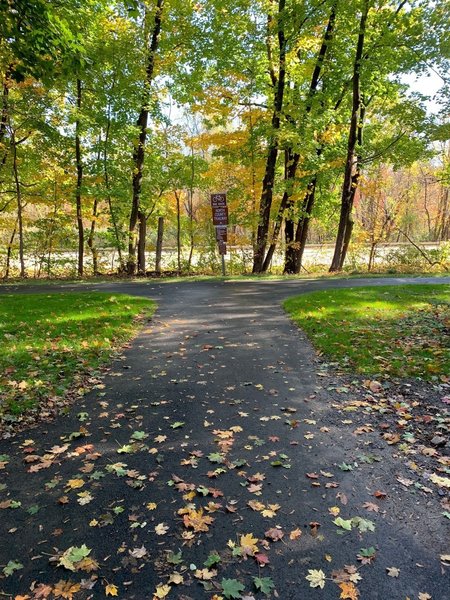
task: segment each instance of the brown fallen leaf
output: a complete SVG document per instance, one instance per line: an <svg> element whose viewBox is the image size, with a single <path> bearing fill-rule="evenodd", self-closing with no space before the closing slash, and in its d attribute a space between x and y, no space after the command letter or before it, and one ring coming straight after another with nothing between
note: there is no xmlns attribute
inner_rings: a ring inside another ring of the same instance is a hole
<svg viewBox="0 0 450 600"><path fill-rule="evenodd" d="M63 598L66 600L72 600L74 594L80 590L80 585L76 583L69 581L60 580L53 588L53 594L55 598Z"/></svg>
<svg viewBox="0 0 450 600"><path fill-rule="evenodd" d="M386 569L388 576L393 577L399 577L400 571L401 570L395 567L388 567Z"/></svg>
<svg viewBox="0 0 450 600"><path fill-rule="evenodd" d="M32 588L33 596L33 600L45 600L51 594L52 590L52 586L41 583L36 586L36 587Z"/></svg>
<svg viewBox="0 0 450 600"><path fill-rule="evenodd" d="M366 502L361 506L370 512L373 512L378 513L379 511L379 506L374 503L368 502Z"/></svg>
<svg viewBox="0 0 450 600"><path fill-rule="evenodd" d="M271 528L265 532L265 537L272 540L273 541L277 541L281 540L284 536L284 534L282 530L277 528Z"/></svg>
<svg viewBox="0 0 450 600"><path fill-rule="evenodd" d="M373 494L376 498L381 499L385 499L387 497L387 493L379 490L378 490L373 493Z"/></svg>

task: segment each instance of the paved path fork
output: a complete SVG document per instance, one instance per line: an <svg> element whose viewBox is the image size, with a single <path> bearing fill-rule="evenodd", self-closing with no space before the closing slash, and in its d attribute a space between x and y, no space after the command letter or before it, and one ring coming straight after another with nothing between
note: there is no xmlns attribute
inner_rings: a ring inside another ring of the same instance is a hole
<svg viewBox="0 0 450 600"><path fill-rule="evenodd" d="M372 499L373 491L394 484L398 466L375 435L362 439L344 433L336 416L324 373L303 333L290 323L281 309L281 299L308 289L387 283L381 280L355 281L333 282L205 282L161 285L109 284L87 287L154 297L160 305L153 319L113 364L108 374L66 416L0 443L0 454L9 454L9 461L1 473L4 485L0 500L13 503L1 511L0 564L19 563L23 566L0 580L0 589L6 597L104 598L108 588L122 598L142 600L156 596L183 600L222 597L221 585L236 587L235 597L265 597L256 587L262 578L271 578L275 587L267 596L286 600L352 598L340 595L358 588L362 599L416 599L427 592L433 600L450 599L448 571L440 569L439 554L450 551L437 512L418 501L416 514L403 515L398 493L383 502L378 513L368 513L361 506ZM360 452L376 454L383 459L353 472L342 471L338 465L355 460ZM322 570L327 578L324 589L309 587L308 570ZM349 532L333 524L338 509L343 520L360 517ZM374 547L376 559L363 567L357 557ZM416 520L429 518L426 536ZM399 577L388 577L386 568L399 568Z"/></svg>

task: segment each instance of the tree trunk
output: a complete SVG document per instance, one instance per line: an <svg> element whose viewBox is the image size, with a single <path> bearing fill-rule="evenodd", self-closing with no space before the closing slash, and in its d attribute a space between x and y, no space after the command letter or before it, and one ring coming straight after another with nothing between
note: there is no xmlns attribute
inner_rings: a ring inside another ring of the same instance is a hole
<svg viewBox="0 0 450 600"><path fill-rule="evenodd" d="M305 112L306 117L311 112L313 99L317 91L326 55L333 37L336 17L336 1L332 6L327 24L317 58L314 70L312 75L307 97ZM279 221L279 226L273 231L277 234L273 242L276 242L279 232L285 211L292 208L292 203L291 198L293 193L296 174L300 158L300 154L294 153L289 148L289 167L287 173L286 187L277 217L277 224ZM284 273L294 273L299 272L301 265L301 260L304 248L302 250L294 241L294 223L289 223L290 219L289 217L285 223L286 255ZM316 151L319 156L322 152L322 147ZM314 193L311 200L314 202Z"/></svg>
<svg viewBox="0 0 450 600"><path fill-rule="evenodd" d="M194 200L193 202L194 194L195 172L195 162L194 147L191 142L191 174L190 183L187 200L188 202L187 210L189 219L189 237L190 243L188 260L187 267L188 273L190 273L192 261L194 246Z"/></svg>
<svg viewBox="0 0 450 600"><path fill-rule="evenodd" d="M81 153L80 130L81 126L80 121L80 116L82 100L82 84L80 79L77 79L77 96L76 100L77 110L77 116L75 124L75 143L76 165L77 176L76 187L76 213L78 236L78 276L83 276L84 260L84 231L82 213L82 196L81 192L83 181L83 169Z"/></svg>
<svg viewBox="0 0 450 600"><path fill-rule="evenodd" d="M145 276L146 268L146 259L145 254L146 246L147 224L147 220L146 216L144 212L140 210L138 213L139 229L138 252L138 273Z"/></svg>
<svg viewBox="0 0 450 600"><path fill-rule="evenodd" d="M312 215L312 211L314 206L317 181L317 176L315 176L309 185L303 202L302 213L303 213L297 224L295 240L293 261L295 274L299 274L301 270L304 251L305 249Z"/></svg>
<svg viewBox="0 0 450 600"><path fill-rule="evenodd" d="M132 199L132 203L130 215L128 237L129 235L127 270L128 274L134 274L136 270L136 256L137 236L136 227L138 220L138 215L140 208L140 201L145 153L145 145L146 143L151 87L153 80L155 59L160 39L162 10L164 0L156 0L156 4L150 44L148 51L144 95L137 123L137 127L139 131L139 135L134 147L133 156Z"/></svg>
<svg viewBox="0 0 450 600"><path fill-rule="evenodd" d="M286 69L286 41L283 22L285 6L285 0L278 0L278 7L277 24L279 55L278 56L278 73L277 77L272 71L272 81L276 90L274 98L274 108L272 116L272 130L270 138L262 189L259 212L259 222L257 230L253 264L253 273L262 273L268 236L276 166L279 146L279 133L281 122L281 114L285 89Z"/></svg>
<svg viewBox="0 0 450 600"><path fill-rule="evenodd" d="M20 277L25 278L26 274L24 258L24 250L23 227L23 210L21 188L18 171L17 156L17 146L14 131L12 135L13 155L13 169L16 192L17 208L17 223L19 238L19 250L20 272Z"/></svg>
<svg viewBox="0 0 450 600"><path fill-rule="evenodd" d="M360 20L358 39L353 70L352 93L352 111L347 148L347 154L342 192L340 217L333 259L329 271L333 272L341 269L344 263L353 224L351 216L355 194L360 174L356 152L358 141L361 141L363 123L362 122L362 102L360 86L360 78L369 6L369 1L365 0Z"/></svg>
<svg viewBox="0 0 450 600"><path fill-rule="evenodd" d="M160 216L158 219L158 223L157 236L156 246L155 269L156 272L159 276L161 273L161 269L162 251L163 243L164 221L164 217Z"/></svg>
<svg viewBox="0 0 450 600"><path fill-rule="evenodd" d="M47 256L47 277L50 278L51 272L51 258L53 250L53 236L55 228L55 224L57 211L57 181L55 177L54 184L54 190L53 199L54 203L53 212L50 228L48 233Z"/></svg>
<svg viewBox="0 0 450 600"><path fill-rule="evenodd" d="M104 181L106 190L108 205L114 232L119 259L119 271L121 271L123 267L123 260L120 236L116 216L113 208L110 185L108 163L108 146L111 124L111 108L109 105L108 110L108 118L103 149L103 167Z"/></svg>
<svg viewBox="0 0 450 600"><path fill-rule="evenodd" d="M178 191L175 191L176 204L177 226L177 256L178 272L181 273L181 220L180 201L180 197Z"/></svg>
<svg viewBox="0 0 450 600"><path fill-rule="evenodd" d="M87 243L91 251L93 263L93 275L99 275L98 266L98 250L95 243L95 233L96 221L98 214L98 199L95 197L93 205L91 225L88 238Z"/></svg>
<svg viewBox="0 0 450 600"><path fill-rule="evenodd" d="M273 229L270 245L263 263L262 272L266 272L269 268L276 248L277 243L283 220L283 216L290 199L293 190L288 189L289 184L293 184L294 179L300 156L296 153L293 157L291 150L287 149L285 152L285 181L286 187L278 210Z"/></svg>
<svg viewBox="0 0 450 600"><path fill-rule="evenodd" d="M17 232L17 227L18 223L17 218L8 244L5 268L5 273L4 278L7 279L9 278L10 266L12 252L12 248L15 236Z"/></svg>
<svg viewBox="0 0 450 600"><path fill-rule="evenodd" d="M2 153L0 164L0 168L4 166L6 162L9 151L9 148L5 144L5 140L9 115L9 106L8 102L9 98L9 94L10 78L12 66L10 64L6 70L3 81L2 99L1 106L0 129L0 150Z"/></svg>

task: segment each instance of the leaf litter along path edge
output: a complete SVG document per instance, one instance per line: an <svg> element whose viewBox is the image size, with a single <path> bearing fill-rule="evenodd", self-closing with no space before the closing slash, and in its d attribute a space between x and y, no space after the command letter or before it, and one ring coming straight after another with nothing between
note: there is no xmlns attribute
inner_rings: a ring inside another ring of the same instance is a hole
<svg viewBox="0 0 450 600"><path fill-rule="evenodd" d="M393 457L393 449L374 430L355 436L333 406L341 397L322 373L308 340L285 317L279 302L288 295L314 288L315 283L244 282L200 282L166 286L120 285L120 291L153 297L160 305L153 323L114 364L103 382L106 388L93 390L65 417L1 443L1 505L0 590L10 598L103 598L107 595L133 599L161 598L197 599L206 598L412 598L442 600L449 598L448 527L435 490L430 494L398 481L411 478L403 456ZM118 291L118 286L105 285L98 288ZM377 459L361 461L360 455Z"/></svg>

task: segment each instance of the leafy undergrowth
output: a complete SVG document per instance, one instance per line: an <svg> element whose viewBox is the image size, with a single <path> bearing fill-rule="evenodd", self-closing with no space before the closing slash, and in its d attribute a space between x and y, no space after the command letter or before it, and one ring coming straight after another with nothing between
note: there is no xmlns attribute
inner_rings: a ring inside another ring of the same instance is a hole
<svg viewBox="0 0 450 600"><path fill-rule="evenodd" d="M12 423L22 420L25 412L28 419L37 413L44 418L53 414L65 404L67 392L76 384L82 386L84 376L91 375L108 360L113 350L133 336L138 326L137 316L144 313L149 315L153 309L153 303L145 299L121 295L97 293L64 293L0 296L0 421Z"/></svg>
<svg viewBox="0 0 450 600"><path fill-rule="evenodd" d="M287 300L284 306L293 319L307 334L317 349L327 357L338 361L341 367L367 375L384 375L398 377L418 377L428 380L449 376L450 372L450 287L442 285L416 285L410 286L368 287L314 292Z"/></svg>

